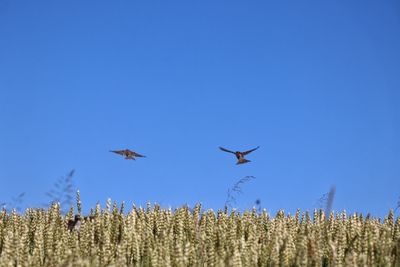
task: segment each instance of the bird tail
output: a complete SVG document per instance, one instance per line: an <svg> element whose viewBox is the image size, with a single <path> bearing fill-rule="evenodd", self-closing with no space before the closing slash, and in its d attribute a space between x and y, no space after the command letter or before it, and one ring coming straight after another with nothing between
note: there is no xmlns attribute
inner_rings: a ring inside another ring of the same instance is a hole
<svg viewBox="0 0 400 267"><path fill-rule="evenodd" d="M251 161L244 158L240 158L242 159L239 159L237 163L236 162L237 165L246 163L251 162Z"/></svg>

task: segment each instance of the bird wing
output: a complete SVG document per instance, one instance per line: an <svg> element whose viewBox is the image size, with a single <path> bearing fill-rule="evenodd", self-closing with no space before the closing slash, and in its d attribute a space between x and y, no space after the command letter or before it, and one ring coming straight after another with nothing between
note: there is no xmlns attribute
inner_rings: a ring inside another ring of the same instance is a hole
<svg viewBox="0 0 400 267"><path fill-rule="evenodd" d="M219 147L219 149L225 152L227 152L235 154L235 152L229 150L222 147Z"/></svg>
<svg viewBox="0 0 400 267"><path fill-rule="evenodd" d="M125 153L125 151L123 150L111 150L109 151L120 155L124 155Z"/></svg>
<svg viewBox="0 0 400 267"><path fill-rule="evenodd" d="M140 157L144 157L146 156L137 153L128 149L126 151L131 155L129 156Z"/></svg>
<svg viewBox="0 0 400 267"><path fill-rule="evenodd" d="M246 155L258 149L260 147L258 146L255 148L241 153L244 155Z"/></svg>
<svg viewBox="0 0 400 267"><path fill-rule="evenodd" d="M139 154L135 152L133 152L133 156L138 157L146 157L146 156Z"/></svg>

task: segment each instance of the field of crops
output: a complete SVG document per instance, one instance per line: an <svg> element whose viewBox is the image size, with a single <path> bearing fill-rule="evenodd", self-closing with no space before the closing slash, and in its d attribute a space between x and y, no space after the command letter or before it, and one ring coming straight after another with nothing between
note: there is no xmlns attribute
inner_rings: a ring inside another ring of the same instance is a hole
<svg viewBox="0 0 400 267"><path fill-rule="evenodd" d="M315 211L311 214L298 211L295 215L285 214L282 210L272 217L265 211L260 213L254 210L240 214L234 210L203 211L200 204L193 208L183 207L174 210L161 208L157 205L140 208L133 207L129 212L124 212L124 203L119 206L109 200L103 210L98 204L89 217L82 217L81 224L72 224L74 217L73 209L64 217L58 204L54 204L48 210L40 209L28 209L22 214L3 210L0 214L0 266L400 266L400 218L395 219L392 210L385 219L367 218L356 214L348 215L344 212L337 214L331 213L327 219L322 211ZM82 211L78 200L76 214Z"/></svg>

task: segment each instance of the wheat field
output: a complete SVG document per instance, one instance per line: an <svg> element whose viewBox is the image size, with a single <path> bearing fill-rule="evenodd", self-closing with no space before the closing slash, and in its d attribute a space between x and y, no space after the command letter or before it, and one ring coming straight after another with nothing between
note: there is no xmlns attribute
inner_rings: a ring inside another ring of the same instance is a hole
<svg viewBox="0 0 400 267"><path fill-rule="evenodd" d="M120 206L108 200L105 208L101 209L99 204L91 212L92 216L81 220L80 227L69 228L68 223L75 215L73 206L65 216L61 213L59 203L54 203L49 209L27 209L22 215L14 211L7 212L4 208L0 213L0 266L400 266L400 218L395 219L391 210L384 220L365 217L357 214L347 215L345 211L338 214L332 212L326 219L323 210L316 210L311 214L298 212L292 215L280 211L274 216L270 216L266 211L258 212L254 209L240 213L234 210L204 211L199 203L192 209L185 207L174 209L163 209L158 205L148 205L144 208L133 206L129 212L125 212L123 202ZM81 204L78 198L76 213L81 213Z"/></svg>

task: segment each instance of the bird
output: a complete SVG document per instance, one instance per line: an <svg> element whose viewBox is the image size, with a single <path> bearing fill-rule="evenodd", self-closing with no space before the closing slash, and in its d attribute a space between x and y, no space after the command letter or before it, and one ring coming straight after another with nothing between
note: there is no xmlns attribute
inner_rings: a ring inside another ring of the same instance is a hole
<svg viewBox="0 0 400 267"><path fill-rule="evenodd" d="M144 157L146 156L137 153L128 149L124 149L126 150L111 150L109 151L120 155L125 156L125 159L129 159L136 160L135 157Z"/></svg>
<svg viewBox="0 0 400 267"><path fill-rule="evenodd" d="M74 219L69 219L67 224L68 228L70 231L75 230L79 232L82 221L82 219L80 215L78 214L74 216ZM94 216L92 215L88 216L84 216L83 219L85 221L90 220L91 222L94 218Z"/></svg>
<svg viewBox="0 0 400 267"><path fill-rule="evenodd" d="M242 152L238 151L235 152L224 148L223 147L219 147L222 151L231 153L235 155L238 160L236 164L242 164L250 162L250 160L245 159L244 156L258 149L259 147L258 145L257 147L247 151Z"/></svg>

